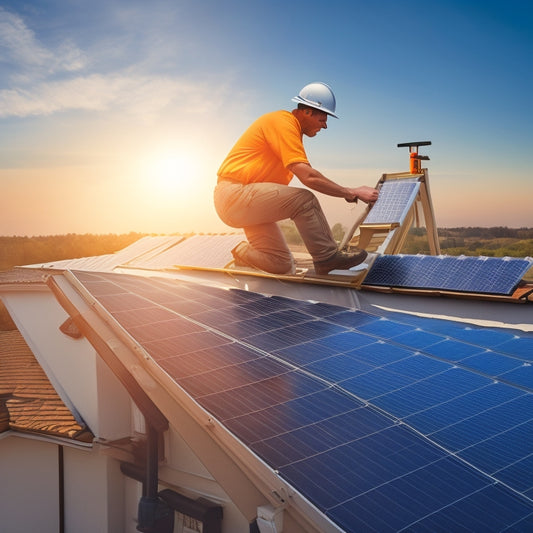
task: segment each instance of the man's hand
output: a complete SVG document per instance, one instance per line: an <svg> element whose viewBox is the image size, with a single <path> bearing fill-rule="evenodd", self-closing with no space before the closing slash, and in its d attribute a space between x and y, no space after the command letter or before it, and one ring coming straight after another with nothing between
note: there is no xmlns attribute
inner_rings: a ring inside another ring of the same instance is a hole
<svg viewBox="0 0 533 533"><path fill-rule="evenodd" d="M359 199L366 203L373 203L377 200L379 195L378 190L372 187L366 186L362 186L355 188L346 188L347 194L344 196L347 202L355 202Z"/></svg>

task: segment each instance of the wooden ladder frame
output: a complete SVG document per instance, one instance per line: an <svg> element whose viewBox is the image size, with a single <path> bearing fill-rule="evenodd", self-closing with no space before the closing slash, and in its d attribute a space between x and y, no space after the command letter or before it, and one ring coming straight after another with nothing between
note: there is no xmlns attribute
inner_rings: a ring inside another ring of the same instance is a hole
<svg viewBox="0 0 533 533"><path fill-rule="evenodd" d="M420 174L412 174L407 172L383 174L376 186L379 190L386 181L407 179L411 180L416 179L419 183L419 190L411 204L407 206L401 221L382 224L365 224L365 220L370 212L371 206L367 206L365 212L358 218L353 226L345 235L339 248L344 249L354 246L373 252L381 254L396 254L400 253L410 229L414 224L418 227L422 226L422 218L426 228L429 247L431 255L440 255L440 247L436 222L429 186L429 177L427 169L422 169ZM360 233L355 237L354 236L358 228Z"/></svg>

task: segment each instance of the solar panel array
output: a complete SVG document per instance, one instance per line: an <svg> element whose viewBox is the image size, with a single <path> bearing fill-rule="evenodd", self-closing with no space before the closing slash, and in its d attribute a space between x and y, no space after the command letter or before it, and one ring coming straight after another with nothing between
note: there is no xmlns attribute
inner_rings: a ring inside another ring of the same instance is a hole
<svg viewBox="0 0 533 533"><path fill-rule="evenodd" d="M194 235L187 238L159 254L145 260L139 260L134 265L143 268L159 269L171 267L177 265L222 268L228 264L233 258L230 252L237 244L245 239L245 235L242 233L218 235Z"/></svg>
<svg viewBox="0 0 533 533"><path fill-rule="evenodd" d="M137 278L123 275L75 273L80 281L173 379L291 485L345 531L532 531L533 521L533 336L393 313L378 316L335 306L261 295L239 290L225 290L172 280Z"/></svg>
<svg viewBox="0 0 533 533"><path fill-rule="evenodd" d="M533 266L532 258L525 259L486 257L406 255L385 255L377 257L364 281L364 285L393 287L414 288L475 293L508 295L512 293L524 275Z"/></svg>
<svg viewBox="0 0 533 533"><path fill-rule="evenodd" d="M401 223L415 199L421 184L417 180L403 179L385 181L381 186L378 199L365 219L364 224L378 224Z"/></svg>

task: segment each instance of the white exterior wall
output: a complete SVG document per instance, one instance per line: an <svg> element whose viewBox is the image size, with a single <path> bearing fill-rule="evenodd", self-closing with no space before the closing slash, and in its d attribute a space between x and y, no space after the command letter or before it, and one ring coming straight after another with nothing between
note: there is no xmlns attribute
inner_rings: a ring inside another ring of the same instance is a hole
<svg viewBox="0 0 533 533"><path fill-rule="evenodd" d="M30 532L49 533L57 533L59 529L59 504L58 450L57 445L41 441L15 437L0 438L0 512L1 528L4 533L26 533Z"/></svg>
<svg viewBox="0 0 533 533"><path fill-rule="evenodd" d="M223 507L222 533L247 533L249 529L249 522L232 501L179 434L177 430L171 426L165 434L165 444L166 456L159 469L160 489L169 488L178 492L192 499L203 498ZM175 533L181 532L179 525L176 520Z"/></svg>
<svg viewBox="0 0 533 533"><path fill-rule="evenodd" d="M52 442L10 434L0 440L0 512L2 533L55 533L59 531L60 515L58 444ZM131 482L120 471L119 462L92 448L84 449L64 446L64 521L66 533L134 533L136 529L136 512L140 494L130 490L131 501L126 505L126 485Z"/></svg>
<svg viewBox="0 0 533 533"><path fill-rule="evenodd" d="M68 316L50 291L46 287L36 291L4 292L2 298L10 314L24 338L62 400L73 413L79 413L95 436L108 440L113 440L129 436L131 429L129 396L118 380L97 354L86 338L74 339L62 333L59 328Z"/></svg>
<svg viewBox="0 0 533 533"><path fill-rule="evenodd" d="M143 431L143 421L123 386L86 339L72 339L61 332L58 327L69 317L46 287L34 290L2 293L2 300L38 361L67 406L80 414L98 439L111 440L131 436L133 431ZM99 444L92 449L64 445L65 516L65 533L136 533L138 503L142 495L141 484L122 475L118 461L109 455L100 453ZM59 494L58 447L56 443L11 433L0 437L0 515L6 527L1 533L15 533L32 531L57 533L59 525ZM223 507L223 533L249 532L249 523L175 429L171 427L165 435L165 453L160 469L160 489L169 488L193 499L203 497ZM175 531L181 531L177 522Z"/></svg>
<svg viewBox="0 0 533 533"><path fill-rule="evenodd" d="M89 453L84 450L68 447L64 447L65 510L65 533L88 533L101 532L110 533L124 531L122 526L124 510L124 477L120 471L119 462L94 450Z"/></svg>

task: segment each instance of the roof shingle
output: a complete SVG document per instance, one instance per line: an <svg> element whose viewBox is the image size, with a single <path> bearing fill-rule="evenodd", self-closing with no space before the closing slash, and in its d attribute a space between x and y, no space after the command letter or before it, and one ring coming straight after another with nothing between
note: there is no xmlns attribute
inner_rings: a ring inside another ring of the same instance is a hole
<svg viewBox="0 0 533 533"><path fill-rule="evenodd" d="M18 330L0 332L0 432L11 430L26 432L30 432L71 439L82 442L92 442L93 436L85 424L78 422L63 402L53 387L28 346Z"/></svg>

